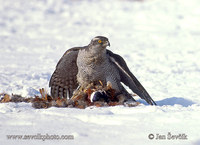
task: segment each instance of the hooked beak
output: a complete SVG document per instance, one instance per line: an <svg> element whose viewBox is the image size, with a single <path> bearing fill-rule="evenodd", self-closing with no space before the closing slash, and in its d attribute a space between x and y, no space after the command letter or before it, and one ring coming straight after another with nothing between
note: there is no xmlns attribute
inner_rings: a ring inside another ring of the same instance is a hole
<svg viewBox="0 0 200 145"><path fill-rule="evenodd" d="M105 47L109 46L110 48L110 42L109 41L105 41L103 45Z"/></svg>
<svg viewBox="0 0 200 145"><path fill-rule="evenodd" d="M110 43L111 42L107 41L109 47L110 47Z"/></svg>

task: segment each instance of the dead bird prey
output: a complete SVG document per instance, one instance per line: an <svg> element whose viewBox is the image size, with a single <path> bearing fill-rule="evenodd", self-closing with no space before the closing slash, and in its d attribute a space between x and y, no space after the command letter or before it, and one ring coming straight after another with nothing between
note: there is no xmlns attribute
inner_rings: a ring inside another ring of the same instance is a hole
<svg viewBox="0 0 200 145"><path fill-rule="evenodd" d="M73 96L73 92L80 91L80 87L81 88L85 89L89 84L106 86L109 81L115 91L115 97L122 95L125 97L125 101L135 101L131 95L126 90L121 83L122 82L141 98L145 100L148 104L152 105L156 105L156 104L145 89L136 78L130 71L122 57L106 49L107 46L110 46L110 43L106 37L101 36L97 36L91 40L90 44L86 46L82 47L75 47L67 50L57 64L56 69L51 77L49 85L51 88L51 97L70 98Z"/></svg>

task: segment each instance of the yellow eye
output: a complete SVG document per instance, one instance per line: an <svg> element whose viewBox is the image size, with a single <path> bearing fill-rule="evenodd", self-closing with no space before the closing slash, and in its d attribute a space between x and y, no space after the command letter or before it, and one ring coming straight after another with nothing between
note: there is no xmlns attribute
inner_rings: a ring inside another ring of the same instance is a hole
<svg viewBox="0 0 200 145"><path fill-rule="evenodd" d="M100 40L98 40L98 43L102 43L102 41Z"/></svg>

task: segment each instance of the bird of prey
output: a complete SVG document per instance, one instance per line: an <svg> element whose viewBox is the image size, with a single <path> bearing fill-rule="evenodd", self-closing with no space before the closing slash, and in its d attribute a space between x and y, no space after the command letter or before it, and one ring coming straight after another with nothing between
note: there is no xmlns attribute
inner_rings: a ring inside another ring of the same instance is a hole
<svg viewBox="0 0 200 145"><path fill-rule="evenodd" d="M100 80L104 86L109 82L112 84L112 88L118 92L115 94L122 94L126 96L126 101L130 100L134 101L133 97L129 94L127 90L123 87L122 82L127 86L142 99L144 99L148 104L153 105L157 105L145 89L141 84L131 72L126 64L125 60L121 56L114 53L106 48L106 47L111 45L107 37L101 36L97 36L92 39L88 46L80 47L75 47L70 49L66 51L59 61L54 72L51 77L49 84L51 88L51 97L70 98L73 96L73 92L79 87L77 86L85 87L91 83L97 84Z"/></svg>

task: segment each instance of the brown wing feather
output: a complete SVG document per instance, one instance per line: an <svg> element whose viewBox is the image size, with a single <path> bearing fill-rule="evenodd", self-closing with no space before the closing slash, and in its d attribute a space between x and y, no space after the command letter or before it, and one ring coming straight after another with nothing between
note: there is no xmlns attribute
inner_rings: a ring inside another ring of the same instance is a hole
<svg viewBox="0 0 200 145"><path fill-rule="evenodd" d="M156 104L145 89L137 79L130 71L123 58L120 56L111 52L112 51L107 50L107 54L110 56L110 60L116 65L116 68L117 66L120 74L121 79L121 83L122 82L126 85L135 93L141 98L145 100L148 104L155 105L156 105Z"/></svg>
<svg viewBox="0 0 200 145"><path fill-rule="evenodd" d="M78 70L76 62L78 53L79 47L74 47L76 48L72 48L65 52L64 54L59 61L54 72L51 77L49 84L49 85L51 88L51 96L54 97L61 97L59 98L66 97L71 97L73 93L73 92L78 86L77 80L76 76L78 72Z"/></svg>

